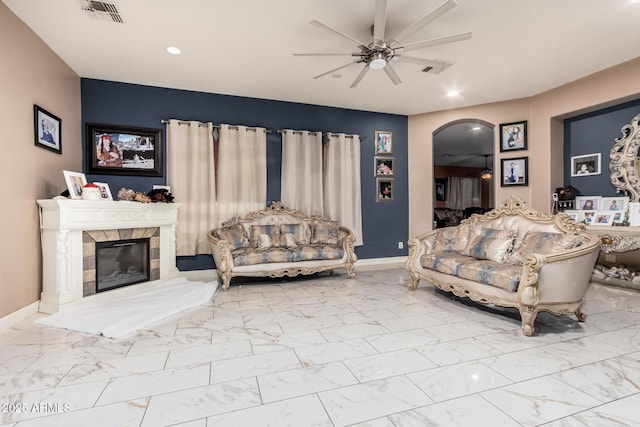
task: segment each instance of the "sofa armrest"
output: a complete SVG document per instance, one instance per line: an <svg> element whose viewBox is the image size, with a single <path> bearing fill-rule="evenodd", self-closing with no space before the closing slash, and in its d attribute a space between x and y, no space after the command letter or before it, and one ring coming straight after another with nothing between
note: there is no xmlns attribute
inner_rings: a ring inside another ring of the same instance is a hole
<svg viewBox="0 0 640 427"><path fill-rule="evenodd" d="M419 272L422 268L420 262L422 255L432 253L433 247L430 237L436 234L438 230L433 230L431 231L409 240L408 243L409 254L405 266L409 274L410 281L409 286L409 290L414 290L417 288L419 279Z"/></svg>
<svg viewBox="0 0 640 427"><path fill-rule="evenodd" d="M217 270L221 272L232 271L234 266L231 251L231 246L230 242L224 239L220 239L214 236L212 231L208 233L208 238L216 267Z"/></svg>
<svg viewBox="0 0 640 427"><path fill-rule="evenodd" d="M579 247L564 251L545 255L541 254L529 254L525 259L521 282L518 289L519 299L523 304L534 306L540 303L552 303L577 302L584 298L589 286L591 277L600 246L599 240L589 235L589 241Z"/></svg>

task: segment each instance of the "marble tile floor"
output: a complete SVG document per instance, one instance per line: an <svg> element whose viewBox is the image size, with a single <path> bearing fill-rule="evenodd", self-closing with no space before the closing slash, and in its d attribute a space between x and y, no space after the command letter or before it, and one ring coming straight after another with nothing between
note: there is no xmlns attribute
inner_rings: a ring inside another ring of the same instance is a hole
<svg viewBox="0 0 640 427"><path fill-rule="evenodd" d="M13 328L0 332L0 426L217 426L475 426L590 426L640 426L640 292L594 284L588 293L587 322L579 323L574 317L540 314L534 337L523 337L516 311L485 307L437 291L425 282L414 292L407 291L407 274L399 265L380 269L359 269L355 280L349 280L344 273L322 274L309 279L256 281L233 285L228 292L218 292L211 304L186 311L129 336L117 340L33 324L36 314Z"/></svg>

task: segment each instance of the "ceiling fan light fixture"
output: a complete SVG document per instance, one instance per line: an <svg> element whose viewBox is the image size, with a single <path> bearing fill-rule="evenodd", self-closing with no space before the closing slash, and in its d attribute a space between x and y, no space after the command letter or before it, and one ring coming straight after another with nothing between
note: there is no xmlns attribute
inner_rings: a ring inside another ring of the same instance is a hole
<svg viewBox="0 0 640 427"><path fill-rule="evenodd" d="M372 59L369 64L370 68L375 70L384 68L386 66L387 62L382 53L381 52L377 52L373 54Z"/></svg>

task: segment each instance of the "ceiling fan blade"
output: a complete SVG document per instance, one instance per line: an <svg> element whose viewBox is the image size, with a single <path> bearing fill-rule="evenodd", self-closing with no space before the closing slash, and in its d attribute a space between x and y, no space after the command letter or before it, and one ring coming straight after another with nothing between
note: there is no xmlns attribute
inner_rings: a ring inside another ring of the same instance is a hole
<svg viewBox="0 0 640 427"><path fill-rule="evenodd" d="M394 58L398 61L403 62L412 63L425 66L437 68L447 68L454 64L451 62L443 61L427 59L419 58L417 57L407 56L400 54L396 54Z"/></svg>
<svg viewBox="0 0 640 427"><path fill-rule="evenodd" d="M352 53L294 53L293 56L353 56L361 56L361 52L356 52Z"/></svg>
<svg viewBox="0 0 640 427"><path fill-rule="evenodd" d="M427 25L446 13L457 5L456 0L448 0L414 23L393 37L392 40L398 42L398 43L403 40L412 35L423 28Z"/></svg>
<svg viewBox="0 0 640 427"><path fill-rule="evenodd" d="M373 46L384 46L384 38L386 22L387 8L387 0L376 0L374 22Z"/></svg>
<svg viewBox="0 0 640 427"><path fill-rule="evenodd" d="M357 87L357 86L367 73L369 70L370 68L367 63L362 70L360 72L350 87L350 88L354 88Z"/></svg>
<svg viewBox="0 0 640 427"><path fill-rule="evenodd" d="M317 79L322 77L340 70L347 67L360 61L359 59L349 63L323 73L313 77L313 79Z"/></svg>
<svg viewBox="0 0 640 427"><path fill-rule="evenodd" d="M385 65L384 70L388 76L392 81L395 84L393 85L397 85L402 82L401 81L399 77L389 62Z"/></svg>
<svg viewBox="0 0 640 427"><path fill-rule="evenodd" d="M396 48L396 50L403 50L405 51L418 49L427 47L431 47L449 43L452 43L467 40L472 37L472 33L468 32L470 33L466 33L439 38L412 43Z"/></svg>
<svg viewBox="0 0 640 427"><path fill-rule="evenodd" d="M326 31L336 34L353 42L359 47L366 47L367 45L352 37L338 30L320 22L316 20L312 20L311 24Z"/></svg>

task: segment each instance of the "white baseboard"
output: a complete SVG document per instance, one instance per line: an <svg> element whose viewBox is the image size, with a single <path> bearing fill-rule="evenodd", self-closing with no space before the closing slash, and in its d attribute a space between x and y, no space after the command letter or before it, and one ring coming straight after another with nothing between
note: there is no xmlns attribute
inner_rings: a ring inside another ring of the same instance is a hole
<svg viewBox="0 0 640 427"><path fill-rule="evenodd" d="M0 319L0 332L10 328L34 314L38 312L38 309L40 301L38 300L33 303L5 316Z"/></svg>
<svg viewBox="0 0 640 427"><path fill-rule="evenodd" d="M401 256L397 257L378 258L360 259L356 260L356 268L360 267L364 267L375 266L383 265L387 267L392 264L396 264L399 266L403 266L406 261L408 257L406 256Z"/></svg>
<svg viewBox="0 0 640 427"><path fill-rule="evenodd" d="M195 281L203 281L207 282L212 281L218 281L217 270L215 269L210 269L206 270L202 270L182 271L181 270L180 275L190 280Z"/></svg>

